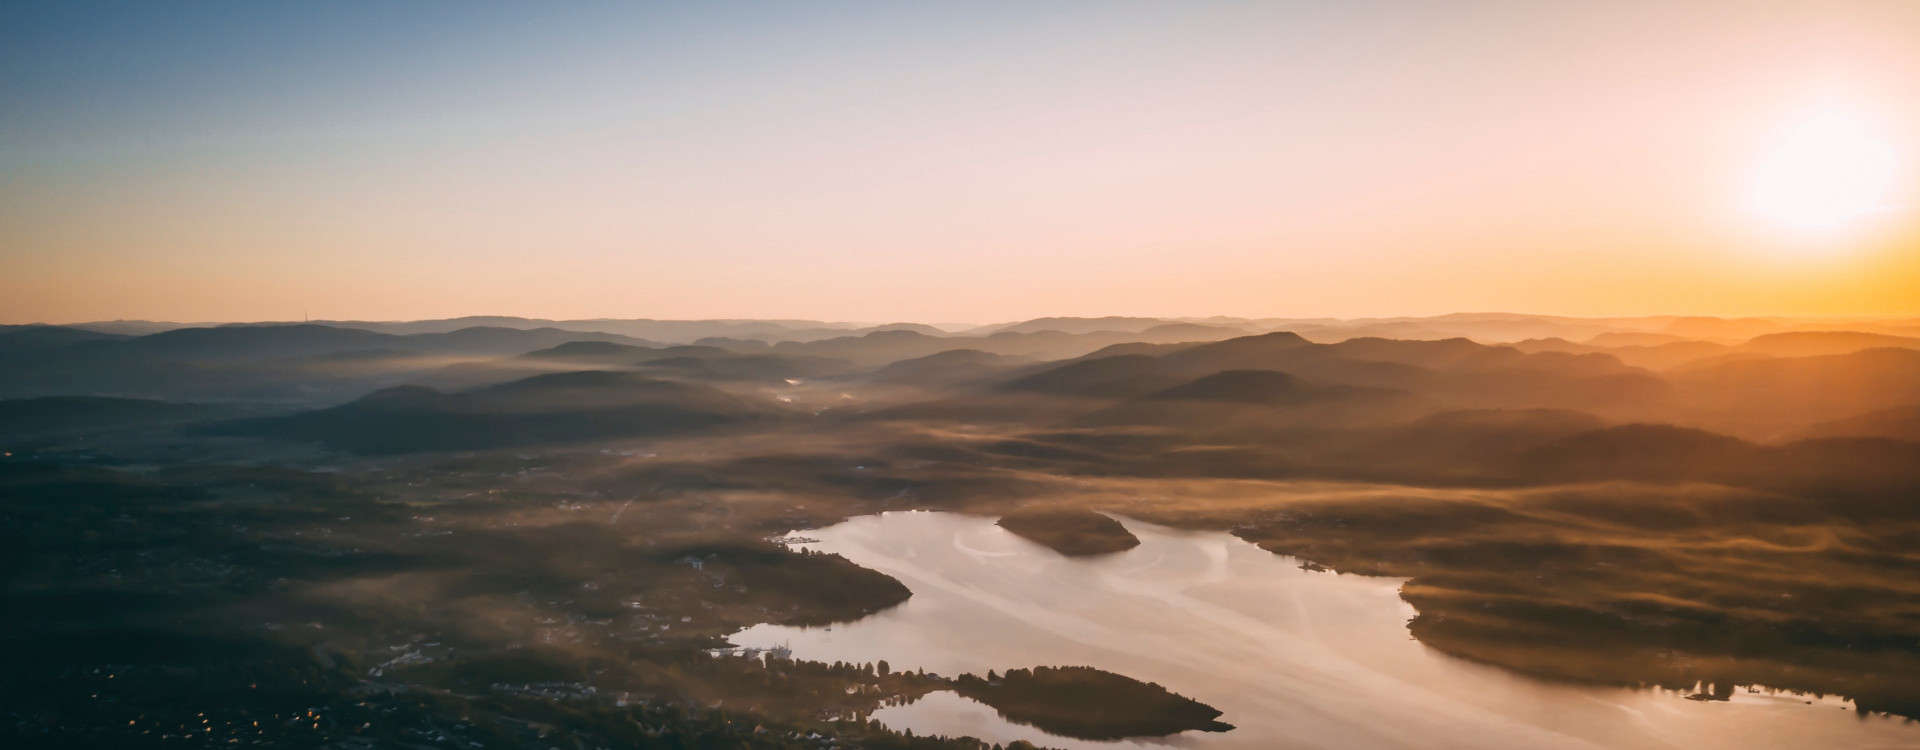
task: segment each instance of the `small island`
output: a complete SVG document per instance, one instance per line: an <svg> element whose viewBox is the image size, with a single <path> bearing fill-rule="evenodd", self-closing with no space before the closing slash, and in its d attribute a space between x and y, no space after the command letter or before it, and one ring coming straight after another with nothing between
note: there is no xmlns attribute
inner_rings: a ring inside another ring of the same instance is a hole
<svg viewBox="0 0 1920 750"><path fill-rule="evenodd" d="M1138 546L1139 540L1114 519L1092 511L1076 509L1023 509L1004 515L997 524L1015 534L1069 556L1087 556L1119 552Z"/></svg>
<svg viewBox="0 0 1920 750"><path fill-rule="evenodd" d="M1062 736L1088 740L1110 740L1168 735L1190 730L1217 732L1232 730L1232 725L1215 720L1222 712L1210 706L1169 691L1160 686L1086 666L1017 668L999 676L990 671L985 679L967 673L954 680L955 689L960 694L995 708L1005 718Z"/></svg>

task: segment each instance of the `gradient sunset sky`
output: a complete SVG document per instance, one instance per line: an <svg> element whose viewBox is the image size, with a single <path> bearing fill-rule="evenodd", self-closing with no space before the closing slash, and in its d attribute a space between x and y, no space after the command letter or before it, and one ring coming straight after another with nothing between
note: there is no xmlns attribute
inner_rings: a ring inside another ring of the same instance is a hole
<svg viewBox="0 0 1920 750"><path fill-rule="evenodd" d="M503 314L555 317L762 317L979 322L1047 315L1361 316L1492 310L1570 314L1917 314L1920 298L1920 2L1737 2L593 3L6 3L0 6L0 321L394 319ZM1804 216L1832 194L1854 202Z"/></svg>

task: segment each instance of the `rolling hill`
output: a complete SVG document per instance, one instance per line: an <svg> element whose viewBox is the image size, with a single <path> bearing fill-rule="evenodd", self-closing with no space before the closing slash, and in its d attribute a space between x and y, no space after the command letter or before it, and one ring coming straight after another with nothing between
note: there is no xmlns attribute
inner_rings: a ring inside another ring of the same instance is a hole
<svg viewBox="0 0 1920 750"><path fill-rule="evenodd" d="M775 405L735 395L704 386L660 380L623 372L587 371L541 375L494 386L449 393L415 385L385 389L340 406L281 417L235 423L222 427L230 432L321 443L340 450L373 454L442 450L466 450L683 433L723 426L776 419L787 413Z"/></svg>

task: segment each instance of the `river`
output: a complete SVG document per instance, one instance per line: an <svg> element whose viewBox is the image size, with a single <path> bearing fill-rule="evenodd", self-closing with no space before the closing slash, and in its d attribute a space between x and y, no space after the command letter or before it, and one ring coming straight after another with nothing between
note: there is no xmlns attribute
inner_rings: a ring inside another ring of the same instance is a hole
<svg viewBox="0 0 1920 750"><path fill-rule="evenodd" d="M1313 571L1223 532L1183 531L1120 518L1142 544L1126 552L1091 558L1068 558L997 527L992 518L916 510L859 517L826 528L794 532L804 548L833 553L901 580L914 594L906 603L857 621L828 627L753 626L731 637L736 646L789 648L799 660L887 661L894 670L923 669L945 675L1045 665L1089 665L1153 683L1216 707L1237 730L1115 742L1089 742L1054 736L1002 719L991 708L945 691L873 714L890 728L1003 742L1020 739L1055 747L1306 748L1920 748L1920 724L1882 716L1862 717L1839 699L1738 690L1730 702L1691 701L1669 691L1586 686L1543 681L1450 657L1413 640L1405 624L1416 612L1397 595L1404 580Z"/></svg>

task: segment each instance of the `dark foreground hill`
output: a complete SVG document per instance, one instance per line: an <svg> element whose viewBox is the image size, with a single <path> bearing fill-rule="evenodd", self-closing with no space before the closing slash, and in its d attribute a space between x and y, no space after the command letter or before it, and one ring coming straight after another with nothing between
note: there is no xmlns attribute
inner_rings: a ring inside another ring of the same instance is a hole
<svg viewBox="0 0 1920 750"><path fill-rule="evenodd" d="M778 407L701 385L664 381L624 372L587 371L543 375L478 389L449 394L419 386L402 386L379 391L345 405L288 416L227 425L225 430L278 438L318 442L334 448L359 453L396 453L438 450L468 450L627 437L674 434L774 418L783 413Z"/></svg>

